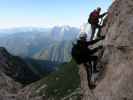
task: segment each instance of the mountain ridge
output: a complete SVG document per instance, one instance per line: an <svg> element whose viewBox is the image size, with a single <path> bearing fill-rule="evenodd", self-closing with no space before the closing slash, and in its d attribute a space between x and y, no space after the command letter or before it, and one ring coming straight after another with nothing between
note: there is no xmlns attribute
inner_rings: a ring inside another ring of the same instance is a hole
<svg viewBox="0 0 133 100"><path fill-rule="evenodd" d="M19 82L23 84L27 84L40 79L40 77L33 72L32 71L28 65L26 64L28 63L23 62L25 61L20 58L21 57L13 56L7 52L5 48L1 47L0 48L0 70L6 74L8 76Z"/></svg>
<svg viewBox="0 0 133 100"><path fill-rule="evenodd" d="M27 30L23 32L21 30L14 33L11 32L10 34L2 36L0 36L0 46L2 46L6 48L10 53L17 56L32 58L40 52L42 51L49 50L50 50L53 55L54 53L52 53L52 49L51 46L53 46L55 48L62 48L64 47L59 44L64 44L65 45L69 44L67 42L71 41L76 37L79 32L79 29L72 27L68 26L64 26L62 27L55 27L51 29L47 29L43 31L34 31L34 29L27 31ZM44 58L44 60L51 60L55 58L64 58L67 55L70 55L69 50L70 52L70 49L64 48L66 52L66 55L63 53L58 55L60 55L60 57L56 57L49 59ZM67 59L63 59L59 61L66 62L64 61L69 61L68 56ZM58 52L55 53L57 54L58 54ZM39 58L39 57L40 56L36 57ZM57 62L58 59L56 59ZM51 54L46 54L49 55ZM53 52L55 52L54 50ZM64 52L63 50L62 52Z"/></svg>
<svg viewBox="0 0 133 100"><path fill-rule="evenodd" d="M102 35L104 35L106 36L104 41L100 44L104 46L104 48L102 56L100 56L101 66L103 66L104 71L103 71L100 73L104 76L99 76L100 80L97 82L96 87L94 90L90 90L87 84L84 84L88 82L87 80L87 76L85 71L86 70L82 68L84 67L80 67L81 75L80 73L81 79L81 84L83 93L82 94L83 96L81 100L132 100L133 98L133 77L132 79L133 73L133 53L132 49L133 45L133 22L133 1L131 0L125 1L127 0L115 0L109 9L105 27L103 27L102 31Z"/></svg>

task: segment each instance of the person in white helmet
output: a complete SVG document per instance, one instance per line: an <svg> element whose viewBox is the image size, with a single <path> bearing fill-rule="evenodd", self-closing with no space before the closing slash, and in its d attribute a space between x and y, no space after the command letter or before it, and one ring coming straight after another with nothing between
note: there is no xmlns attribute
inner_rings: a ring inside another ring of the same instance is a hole
<svg viewBox="0 0 133 100"><path fill-rule="evenodd" d="M86 68L86 70L89 68L87 67L92 67L90 68L92 72L93 73L97 73L98 71L96 67L98 59L98 57L93 55L100 49L102 49L102 46L99 46L95 48L91 49L90 50L89 46L94 44L103 39L104 39L104 37L96 39L91 41L87 41L87 34L83 33L85 34L81 34L79 38L79 41L78 39L76 44L73 44L72 52L71 53L73 58L76 62L76 63L80 65L80 64L84 64ZM90 87L91 89L94 85L94 84L92 85L90 81L91 81L90 78L91 77L88 77L89 88ZM88 66L87 62L88 63L89 62L91 66ZM89 76L89 74L88 70L87 72L88 76ZM93 62L93 66L92 64Z"/></svg>
<svg viewBox="0 0 133 100"><path fill-rule="evenodd" d="M97 9L90 13L88 20L88 23L91 24L91 29L92 31L90 40L93 40L94 38L96 29L98 28L98 30L97 37L101 37L100 32L101 32L101 28L104 26L99 24L99 19L104 17L107 13L108 12L106 12L102 14L100 14L101 10L101 9L99 6Z"/></svg>

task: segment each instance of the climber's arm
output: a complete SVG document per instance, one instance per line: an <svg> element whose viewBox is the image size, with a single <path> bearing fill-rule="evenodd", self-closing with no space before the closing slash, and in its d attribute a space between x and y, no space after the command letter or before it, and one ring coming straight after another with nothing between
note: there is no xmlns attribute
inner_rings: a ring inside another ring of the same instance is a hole
<svg viewBox="0 0 133 100"><path fill-rule="evenodd" d="M103 46L99 46L95 48L90 50L90 54L94 54L95 53L99 50L103 48Z"/></svg>
<svg viewBox="0 0 133 100"><path fill-rule="evenodd" d="M102 14L98 17L100 18L104 17L107 13L108 15L108 12L106 12Z"/></svg>
<svg viewBox="0 0 133 100"><path fill-rule="evenodd" d="M100 38L93 40L87 42L88 46L91 45L92 45L100 41L101 40L102 40L106 37L101 37L103 38Z"/></svg>

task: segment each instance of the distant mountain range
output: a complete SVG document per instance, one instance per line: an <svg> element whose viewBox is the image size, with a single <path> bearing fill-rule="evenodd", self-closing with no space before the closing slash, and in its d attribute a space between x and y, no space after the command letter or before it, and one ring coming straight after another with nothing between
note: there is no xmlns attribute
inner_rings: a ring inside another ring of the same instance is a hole
<svg viewBox="0 0 133 100"><path fill-rule="evenodd" d="M0 91L0 97L6 98L6 99L11 100L12 96L15 98L22 100L26 97L27 99L27 94L30 96L33 98L43 98L43 99L48 98L51 100L54 97L55 100L65 100L69 98L74 98L77 100L81 99L80 98L80 91L79 84L80 82L78 72L78 68L75 63L71 58L70 51L71 51L72 43L75 39L79 33L79 29L67 26L62 26L64 27L45 28L47 29L37 28L21 28L6 30L0 30L0 78L4 80L0 83L0 87L2 88ZM6 97L9 94L8 99ZM2 95L3 91L4 89L4 95L3 93ZM31 94L29 95L29 91ZM35 96L34 94L36 94L36 97ZM44 94L43 96L41 95Z"/></svg>
<svg viewBox="0 0 133 100"><path fill-rule="evenodd" d="M66 62L70 60L70 52L72 41L73 40L74 40L79 32L79 29L77 28L67 26L57 27L58 26L51 28L32 28L34 27L28 28L17 28L5 30L0 30L0 46L4 47L10 52L15 55L20 56L26 58L33 58L39 60L45 60L59 62Z"/></svg>

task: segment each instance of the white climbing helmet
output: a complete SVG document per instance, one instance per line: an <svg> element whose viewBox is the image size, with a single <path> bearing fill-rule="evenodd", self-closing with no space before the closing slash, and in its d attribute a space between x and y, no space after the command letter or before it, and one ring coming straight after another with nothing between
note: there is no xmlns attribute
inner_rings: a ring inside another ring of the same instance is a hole
<svg viewBox="0 0 133 100"><path fill-rule="evenodd" d="M87 39L87 34L85 33L81 33L79 37L81 39Z"/></svg>

